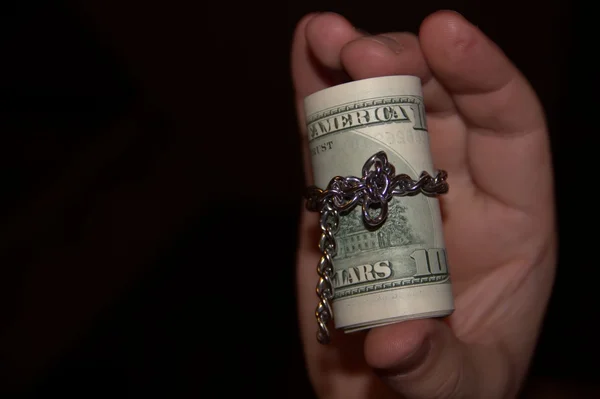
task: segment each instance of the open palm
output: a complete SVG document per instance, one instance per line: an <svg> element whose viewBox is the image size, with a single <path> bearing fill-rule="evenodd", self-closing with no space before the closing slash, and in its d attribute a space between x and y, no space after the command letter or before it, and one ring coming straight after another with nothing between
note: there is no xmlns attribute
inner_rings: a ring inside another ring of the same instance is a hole
<svg viewBox="0 0 600 399"><path fill-rule="evenodd" d="M406 33L365 36L339 15L329 13L308 15L298 24L292 51L292 67L301 132L304 138L303 101L305 96L345 80L394 75L416 75L422 80L434 166L448 171L450 190L441 200L445 236L457 311L448 319L414 320L374 329L369 332L346 335L336 332L330 345L322 346L316 342L314 311L317 301L315 293L318 231L317 214L303 213L298 261L298 288L299 314L309 375L320 398L406 397L413 398L502 398L515 396L527 371L552 286L555 262L554 208L550 152L543 112L535 94L525 79L496 46L475 27L454 12L438 12L424 20L418 36ZM306 158L307 177L311 162Z"/></svg>

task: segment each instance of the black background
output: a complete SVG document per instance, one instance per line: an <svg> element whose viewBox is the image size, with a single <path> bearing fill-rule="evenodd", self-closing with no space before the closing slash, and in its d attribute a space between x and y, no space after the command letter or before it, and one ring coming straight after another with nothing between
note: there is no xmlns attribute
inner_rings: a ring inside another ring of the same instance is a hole
<svg viewBox="0 0 600 399"><path fill-rule="evenodd" d="M595 105L598 81L593 62L595 26L584 22L585 12L574 2L475 1L381 2L336 1L205 5L181 1L159 2L90 0L9 2L0 6L0 193L0 386L6 397L97 397L160 394L170 397L242 396L310 397L297 334L293 277L298 213L303 184L289 72L289 48L294 25L308 11L338 11L367 32L416 31L421 19L437 9L453 9L462 13L499 44L531 81L546 108L554 152L560 239L558 276L545 326L531 371L531 380L573 381L577 386L595 383L599 351L593 321L599 301L595 289L597 276L595 197L597 129Z"/></svg>

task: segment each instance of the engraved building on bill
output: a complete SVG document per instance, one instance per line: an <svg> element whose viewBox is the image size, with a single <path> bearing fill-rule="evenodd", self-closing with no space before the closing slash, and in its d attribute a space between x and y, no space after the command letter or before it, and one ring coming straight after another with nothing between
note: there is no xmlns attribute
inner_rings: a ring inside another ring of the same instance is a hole
<svg viewBox="0 0 600 399"><path fill-rule="evenodd" d="M338 253L336 257L338 259L346 258L351 256L356 253L384 248L391 246L390 245L389 235L380 230L377 231L361 231L338 237Z"/></svg>

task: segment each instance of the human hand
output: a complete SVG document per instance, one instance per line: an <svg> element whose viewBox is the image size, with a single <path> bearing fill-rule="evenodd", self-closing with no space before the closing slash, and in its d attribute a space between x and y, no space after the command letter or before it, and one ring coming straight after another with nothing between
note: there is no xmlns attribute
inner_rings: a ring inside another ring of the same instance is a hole
<svg viewBox="0 0 600 399"><path fill-rule="evenodd" d="M299 24L293 41L292 68L301 133L305 139L303 98L317 91L353 79L393 75L413 75L421 77L434 166L449 173L450 192L440 199L444 223L444 233L455 299L455 312L450 318L408 321L348 335L333 330L332 344L323 347L315 340L316 266L320 255L317 247L318 215L303 211L297 269L299 313L305 356L311 382L320 398L338 398L403 397L411 399L474 398L510 398L516 396L527 371L551 290L554 275L556 246L552 171L547 129L542 108L532 88L496 45L458 14L445 11L430 15L421 25L419 37L405 32L366 37L339 15L329 13L308 15ZM305 170L311 176L309 154L305 147Z"/></svg>

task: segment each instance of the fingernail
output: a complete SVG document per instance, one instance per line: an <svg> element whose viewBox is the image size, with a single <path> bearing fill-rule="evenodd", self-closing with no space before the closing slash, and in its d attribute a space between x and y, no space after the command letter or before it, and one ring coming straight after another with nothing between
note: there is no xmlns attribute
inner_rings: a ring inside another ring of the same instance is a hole
<svg viewBox="0 0 600 399"><path fill-rule="evenodd" d="M431 348L431 344L429 339L425 339L425 341L414 351L398 362L395 366L385 369L374 370L376 373L383 377L397 376L400 375L407 374L416 369L422 364L423 364L429 353Z"/></svg>
<svg viewBox="0 0 600 399"><path fill-rule="evenodd" d="M354 26L355 31L359 33L364 36L371 36L371 34L365 30L355 27Z"/></svg>
<svg viewBox="0 0 600 399"><path fill-rule="evenodd" d="M380 35L375 35L377 36L372 36L368 37L368 39L376 42L387 47L388 48L393 52L397 54L398 54L404 50L404 45L403 47L400 43L393 39L389 37Z"/></svg>
<svg viewBox="0 0 600 399"><path fill-rule="evenodd" d="M448 11L446 12L452 13L456 15L464 18L464 16L458 11L450 9L449 9L445 11Z"/></svg>

